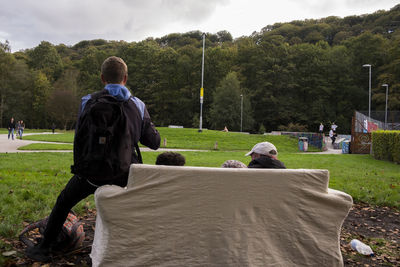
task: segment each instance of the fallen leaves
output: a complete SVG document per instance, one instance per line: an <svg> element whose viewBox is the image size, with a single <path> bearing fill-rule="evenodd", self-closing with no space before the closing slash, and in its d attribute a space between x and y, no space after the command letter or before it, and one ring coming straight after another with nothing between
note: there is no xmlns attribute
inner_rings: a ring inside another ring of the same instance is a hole
<svg viewBox="0 0 400 267"><path fill-rule="evenodd" d="M13 250L9 251L7 251L2 253L3 256L8 257L14 255L18 254L17 253L17 251Z"/></svg>

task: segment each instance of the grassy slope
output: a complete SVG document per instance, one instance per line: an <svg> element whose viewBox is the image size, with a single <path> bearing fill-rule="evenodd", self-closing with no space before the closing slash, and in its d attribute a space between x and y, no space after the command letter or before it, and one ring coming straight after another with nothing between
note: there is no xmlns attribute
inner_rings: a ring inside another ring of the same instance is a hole
<svg viewBox="0 0 400 267"><path fill-rule="evenodd" d="M164 139L166 142L166 148L181 148L190 149L213 150L217 142L218 151L230 151L241 150L245 151L250 149L256 143L264 141L269 141L275 144L279 152L297 152L297 140L294 138L279 136L253 135L238 133L206 130L202 133L198 133L197 129L174 129L162 127L158 127L161 137L161 147L164 147ZM74 131L68 131L68 132L60 134L32 135L24 137L25 140L45 141L69 143L73 143ZM22 148L28 150L33 150L34 148L26 146ZM319 151L318 149L310 147L309 151ZM41 149L45 149L45 144ZM49 145L49 149L53 149Z"/></svg>
<svg viewBox="0 0 400 267"><path fill-rule="evenodd" d="M55 144L37 143L33 143L35 144L30 144L25 146L19 147L18 150L29 150L27 151L36 150L44 150L42 151L49 150L72 150L73 148L73 144Z"/></svg>

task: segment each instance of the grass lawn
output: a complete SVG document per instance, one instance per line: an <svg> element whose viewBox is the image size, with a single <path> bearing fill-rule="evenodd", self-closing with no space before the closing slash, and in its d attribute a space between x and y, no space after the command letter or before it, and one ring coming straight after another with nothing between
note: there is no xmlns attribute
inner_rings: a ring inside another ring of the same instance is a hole
<svg viewBox="0 0 400 267"><path fill-rule="evenodd" d="M51 132L51 130L35 129L29 129L25 128L24 130L24 134L27 133L38 133L47 132ZM0 134L8 134L8 129L6 128L0 128ZM14 131L14 135L15 135L17 131L15 129Z"/></svg>
<svg viewBox="0 0 400 267"><path fill-rule="evenodd" d="M216 142L218 151L245 151L250 150L253 145L259 142L266 141L272 142L277 148L279 152L298 152L297 139L288 136L254 135L245 134L241 133L204 130L203 133L198 133L197 129L181 129L162 127L158 127L161 137L161 148L182 148L189 149L214 150ZM68 143L73 143L74 131L68 131L63 133L59 134L32 135L24 137L25 140L46 141ZM321 151L319 149L311 146L309 146L309 152ZM25 145L24 150L36 150ZM43 145L42 149L45 150L47 146ZM164 139L166 142L166 147L164 144ZM55 149L49 147L48 150Z"/></svg>
<svg viewBox="0 0 400 267"><path fill-rule="evenodd" d="M65 132L54 134L51 133L47 134L30 135L22 137L26 140L42 141L53 142L70 143L72 144L73 143L74 133L73 131L69 131Z"/></svg>
<svg viewBox="0 0 400 267"><path fill-rule="evenodd" d="M374 160L370 155L326 155L298 153L297 140L284 136L249 135L237 133L228 133L213 131L206 131L198 134L196 129L176 129L160 128L161 135L167 139L167 147L182 148L213 149L216 140L218 144L218 149L205 152L189 151L179 152L184 155L188 166L202 166L219 167L225 160L232 159L239 160L247 164L251 158L243 156L255 143L267 140L273 142L278 147L280 160L289 168L303 168L328 169L330 173L330 188L341 190L352 195L355 201L361 201L374 205L385 205L400 208L400 166L390 162ZM0 216L0 236L15 238L23 226L23 222L32 222L48 215L59 193L71 177L70 168L72 161L72 153L60 153L41 152L37 153L18 153L0 154ZM86 208L94 208L93 195L75 206L74 210L79 213L83 213ZM72 141L73 132L63 134L35 136L35 137L48 137L43 141L54 141L53 137ZM153 164L159 152L142 152L144 163Z"/></svg>
<svg viewBox="0 0 400 267"><path fill-rule="evenodd" d="M57 144L37 143L33 143L35 144L30 144L25 146L19 147L18 150L44 150L42 151L49 150L72 150L73 148L73 144Z"/></svg>

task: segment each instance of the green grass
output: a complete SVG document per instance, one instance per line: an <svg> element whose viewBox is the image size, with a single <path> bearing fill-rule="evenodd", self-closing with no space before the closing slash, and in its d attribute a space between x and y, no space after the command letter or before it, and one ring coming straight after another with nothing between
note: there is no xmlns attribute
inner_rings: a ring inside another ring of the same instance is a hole
<svg viewBox="0 0 400 267"><path fill-rule="evenodd" d="M69 143L73 143L74 133L73 131L68 131L66 132L54 134L50 133L48 134L44 134L32 135L24 136L23 138L26 140L41 141L54 142Z"/></svg>
<svg viewBox="0 0 400 267"><path fill-rule="evenodd" d="M51 132L51 130L41 129L31 129L25 128L24 130L24 134L27 133L38 133L47 132ZM0 134L8 134L8 129L6 128L0 128ZM15 129L14 134L16 134L16 130Z"/></svg>
<svg viewBox="0 0 400 267"><path fill-rule="evenodd" d="M246 151L250 150L253 145L259 142L266 141L272 142L277 148L279 152L298 152L297 143L297 139L287 136L257 135L252 135L240 133L226 132L209 130L205 130L200 134L197 129L178 129L162 127L158 128L161 138L161 148L180 148L206 150L214 150L216 142L218 151L237 151L239 150ZM24 137L25 140L46 141L68 143L73 143L74 134L73 130L68 132L57 134L32 135ZM320 150L309 145L309 152L320 151ZM43 150L45 150L47 146L43 145ZM34 150L30 148L23 148L27 150ZM164 146L164 139L166 142L166 146ZM50 150L53 148L47 148Z"/></svg>
<svg viewBox="0 0 400 267"><path fill-rule="evenodd" d="M243 156L255 143L266 140L273 142L279 149L279 159L283 161L288 168L303 168L328 169L330 173L330 188L341 190L352 195L355 201L360 201L375 205L385 205L400 208L400 166L390 162L374 160L370 155L355 155L343 154L335 155L298 153L297 140L284 136L249 135L237 133L227 133L212 131L206 131L199 133L194 129L176 129L160 128L161 135L167 138L167 147L182 148L213 149L216 139L220 149L202 152L196 151L184 151L179 153L184 155L188 166L201 166L218 167L227 159L236 159L248 164L251 158ZM0 154L0 208L0 236L15 238L23 226L23 222L32 222L48 215L59 193L71 177L70 168L72 161L72 153L18 153ZM82 214L87 207L94 208L93 195L79 203L74 209L78 214ZM61 136L62 141L73 139L73 132L63 134L51 135L36 135L42 137L46 137L43 141L53 141ZM162 152L142 152L144 163L154 164L156 157ZM61 144L45 144L57 147L65 147Z"/></svg>
<svg viewBox="0 0 400 267"><path fill-rule="evenodd" d="M73 149L73 145L71 144L55 144L37 143L33 143L35 144L30 144L25 146L19 147L18 150L71 150Z"/></svg>

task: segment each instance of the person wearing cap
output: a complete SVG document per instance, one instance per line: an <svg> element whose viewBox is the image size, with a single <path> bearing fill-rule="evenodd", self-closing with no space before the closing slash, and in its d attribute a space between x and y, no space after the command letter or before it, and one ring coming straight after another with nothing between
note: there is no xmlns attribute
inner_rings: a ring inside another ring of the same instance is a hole
<svg viewBox="0 0 400 267"><path fill-rule="evenodd" d="M251 156L252 160L249 164L247 168L267 168L286 169L285 165L280 161L277 158L278 152L276 148L272 143L268 142L262 142L255 145L250 152L249 152L244 156Z"/></svg>

